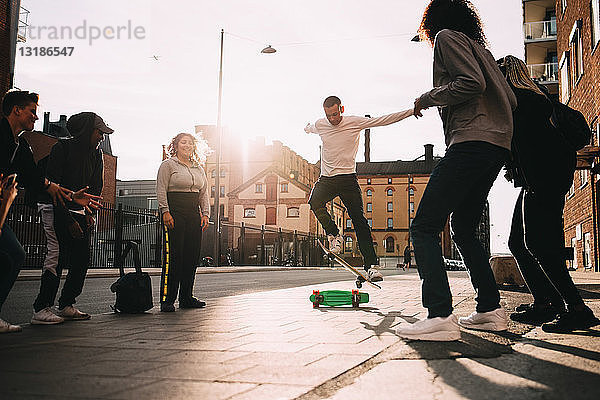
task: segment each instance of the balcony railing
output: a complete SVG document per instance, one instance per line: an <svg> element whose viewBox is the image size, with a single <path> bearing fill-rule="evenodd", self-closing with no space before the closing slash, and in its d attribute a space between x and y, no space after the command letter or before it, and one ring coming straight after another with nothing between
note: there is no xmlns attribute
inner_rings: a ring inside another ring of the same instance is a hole
<svg viewBox="0 0 600 400"><path fill-rule="evenodd" d="M550 21L544 21L525 23L524 26L524 35L526 41L541 40L556 39L557 33L556 23L555 19Z"/></svg>
<svg viewBox="0 0 600 400"><path fill-rule="evenodd" d="M532 79L541 83L558 82L558 75L559 71L558 67L558 63L547 63L543 64L531 64L527 66Z"/></svg>

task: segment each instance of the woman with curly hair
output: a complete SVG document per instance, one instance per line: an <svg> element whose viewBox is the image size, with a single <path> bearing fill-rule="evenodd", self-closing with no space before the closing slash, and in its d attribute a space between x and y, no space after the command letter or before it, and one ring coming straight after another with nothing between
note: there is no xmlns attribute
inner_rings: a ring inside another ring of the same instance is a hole
<svg viewBox="0 0 600 400"><path fill-rule="evenodd" d="M486 45L481 21L474 6L468 0L432 0L424 12L420 28L420 37L432 45L434 53L433 70L434 88L415 100L414 115L420 117L423 110L437 105L442 120L447 148L446 153L433 170L411 227L416 264L422 281L422 299L424 307L428 309L428 318L413 324L401 324L397 330L399 336L410 339L423 340L452 341L460 338L459 325L467 328L492 331L506 330L507 317L499 302L500 298L486 252L475 234L491 187L509 154L513 129L512 111L516 106L516 99ZM451 220L452 236L469 271L472 284L476 290L476 310L469 316L458 319L453 313L452 299L447 276L444 266L439 238L449 216Z"/></svg>
<svg viewBox="0 0 600 400"><path fill-rule="evenodd" d="M201 244L201 233L208 226L210 210L208 190L209 186L204 169L200 165L200 160L196 138L189 133L180 133L172 139L168 147L169 158L163 161L158 171L157 182L157 197L163 222L168 231L169 243L168 261L163 266L160 298L162 312L175 312L174 303L179 291L179 308L201 308L205 306L205 302L193 297L192 293Z"/></svg>

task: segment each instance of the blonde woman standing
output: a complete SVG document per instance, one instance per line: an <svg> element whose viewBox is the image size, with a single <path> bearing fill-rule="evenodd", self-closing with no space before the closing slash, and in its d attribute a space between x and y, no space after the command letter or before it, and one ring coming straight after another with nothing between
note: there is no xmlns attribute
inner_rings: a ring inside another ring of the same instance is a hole
<svg viewBox="0 0 600 400"><path fill-rule="evenodd" d="M187 133L180 133L172 139L168 147L169 158L163 161L158 171L157 182L157 197L162 220L166 228L169 241L169 262L163 265L160 294L162 312L175 312L174 303L179 293L179 308L203 308L207 303L192 296L196 268L200 252L202 231L208 227L210 210L207 178L204 170L200 165L197 141L195 137Z"/></svg>

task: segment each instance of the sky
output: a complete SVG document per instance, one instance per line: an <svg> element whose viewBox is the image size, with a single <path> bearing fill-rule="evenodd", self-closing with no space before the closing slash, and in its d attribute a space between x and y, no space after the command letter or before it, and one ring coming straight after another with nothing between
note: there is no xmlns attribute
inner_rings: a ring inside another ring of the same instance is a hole
<svg viewBox="0 0 600 400"><path fill-rule="evenodd" d="M240 142L259 136L281 141L310 162L318 162L320 141L317 136L304 134L303 126L323 116L322 100L333 93L341 98L347 115L381 115L411 108L415 98L432 87L432 49L425 43L411 43L427 1L306 0L299 2L272 0L182 0L169 2L154 0L103 1L87 0L22 0L22 6L29 10L30 35L26 43L19 44L15 69L15 87L40 93L40 116L48 110L53 120L82 111L95 111L116 131L111 137L113 152L118 158L117 178L124 180L154 179L161 160L162 146L179 132L192 132L197 124L215 124L217 119L220 30L224 29L222 122ZM371 161L414 160L424 153L423 144L433 143L435 155L443 155L445 150L441 123L436 110L429 109L420 120L411 118L390 126L371 130ZM524 57L521 0L476 0L492 54L497 58L508 54ZM518 192L501 175L490 194L492 253L508 252L507 242L512 210ZM71 56L27 56L27 47L73 47ZM278 50L273 54L260 54L267 44ZM364 161L362 142L357 161Z"/></svg>

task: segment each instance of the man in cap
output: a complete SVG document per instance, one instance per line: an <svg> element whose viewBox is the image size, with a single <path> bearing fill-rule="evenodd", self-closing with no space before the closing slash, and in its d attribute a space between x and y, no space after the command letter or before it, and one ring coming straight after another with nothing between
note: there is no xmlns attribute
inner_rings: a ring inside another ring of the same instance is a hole
<svg viewBox="0 0 600 400"><path fill-rule="evenodd" d="M48 245L48 250L41 279L40 291L34 303L34 312L31 324L56 324L68 320L85 320L90 318L89 314L82 312L73 306L82 290L89 263L90 251L90 232L95 223L91 209L73 201L67 201L64 206L60 205L55 206L46 195L38 200L38 208L41 214ZM48 177L62 186L74 191L84 189L98 200L103 188L103 154L99 146L106 134L110 134L114 131L106 125L100 116L92 112L83 112L71 116L67 122L67 128L72 137L68 139L59 140L53 147L48 159L46 173ZM52 310L59 286L62 270L68 267L68 273L59 298L57 312Z"/></svg>

